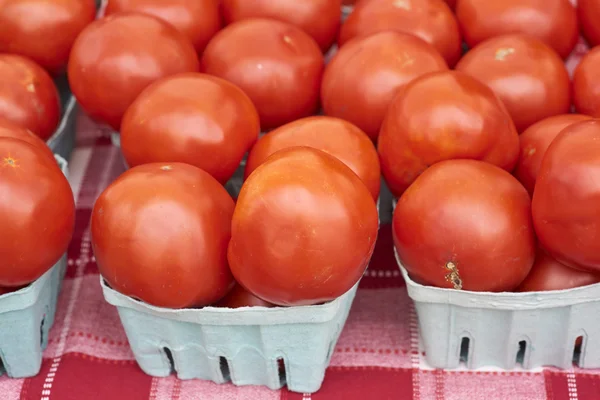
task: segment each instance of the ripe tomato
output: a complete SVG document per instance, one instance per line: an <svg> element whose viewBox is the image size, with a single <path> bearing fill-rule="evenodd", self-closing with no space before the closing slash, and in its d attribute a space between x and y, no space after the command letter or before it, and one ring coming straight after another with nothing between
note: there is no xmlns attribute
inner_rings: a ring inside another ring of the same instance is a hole
<svg viewBox="0 0 600 400"><path fill-rule="evenodd" d="M159 307L180 308L209 305L219 300L232 288L234 282L227 263L226 252L231 233L231 220L234 208L234 202L221 185L207 173L196 167L180 163L153 163L135 167L127 171L111 184L98 198L92 211L91 228L93 248L100 272L112 288L124 294Z"/></svg>
<svg viewBox="0 0 600 400"><path fill-rule="evenodd" d="M549 47L537 39L523 35L506 35L492 38L483 42L468 52L457 65L456 69L464 72L478 79L491 87L507 107L519 132L523 132L527 128L534 123L550 116L568 113L571 105L569 76L561 58Z"/></svg>
<svg viewBox="0 0 600 400"><path fill-rule="evenodd" d="M414 35L433 45L445 59L449 66L453 67L461 56L461 38L458 24L451 10L443 0L361 0L356 4L354 9L341 28L338 43L340 47L353 37L363 37L382 31L391 30Z"/></svg>
<svg viewBox="0 0 600 400"><path fill-rule="evenodd" d="M579 36L576 10L569 0L458 0L456 10L456 16L461 27L464 39L470 48L492 37L508 34L520 33L534 37L551 47L564 59L569 55L577 42Z"/></svg>
<svg viewBox="0 0 600 400"><path fill-rule="evenodd" d="M25 141L37 148L54 162L55 162L54 156L48 145L32 132L6 119L0 118L0 138L13 138Z"/></svg>
<svg viewBox="0 0 600 400"><path fill-rule="evenodd" d="M443 160L461 158L476 159L488 162L510 171L517 161L519 150L519 142L518 135L508 113L496 95L484 84L462 73L454 71L445 71L426 75L416 79L407 85L392 102L380 133L378 147L383 175L391 191L396 197L400 196L417 177L431 165Z"/></svg>
<svg viewBox="0 0 600 400"><path fill-rule="evenodd" d="M534 124L524 131L520 136L520 156L515 171L515 175L528 191L532 195L544 154L556 136L566 127L578 122L590 119L592 118L588 116L579 114L564 114L547 118Z"/></svg>
<svg viewBox="0 0 600 400"><path fill-rule="evenodd" d="M569 289L594 284L600 282L600 275L567 267L550 256L542 249L538 249L535 261L530 273L517 289L517 291L522 292L544 291Z"/></svg>
<svg viewBox="0 0 600 400"><path fill-rule="evenodd" d="M232 290L222 299L214 306L216 307L239 308L244 307L273 307L274 305L263 300L257 297L238 284L236 284Z"/></svg>
<svg viewBox="0 0 600 400"><path fill-rule="evenodd" d="M341 0L280 0L276 1L268 0L256 0L252 1L242 0L222 0L222 4L225 20L229 23L251 18L271 18L292 24L300 28L310 35L317 43L323 52L330 48L337 36L341 19Z"/></svg>
<svg viewBox="0 0 600 400"><path fill-rule="evenodd" d="M1 0L0 5L0 52L12 53L28 57L53 74L61 73L67 63L71 48L76 38L85 27L94 20L96 12L95 0Z"/></svg>
<svg viewBox="0 0 600 400"><path fill-rule="evenodd" d="M4 295L5 294L14 292L24 288L24 287L28 285L23 285L25 286L9 287L0 287L0 295Z"/></svg>
<svg viewBox="0 0 600 400"><path fill-rule="evenodd" d="M60 102L57 90L52 79L45 70L25 57L7 54L0 54L0 117L8 120L22 127L31 131L44 140L51 137L58 125L60 117Z"/></svg>
<svg viewBox="0 0 600 400"><path fill-rule="evenodd" d="M597 118L600 117L600 82L597 77L600 69L600 47L596 47L584 56L574 71L573 80L574 104L578 112L590 115Z"/></svg>
<svg viewBox="0 0 600 400"><path fill-rule="evenodd" d="M12 287L27 284L37 279L53 266L65 252L70 242L74 229L75 207L73 196L69 183L54 159L50 159L45 153L38 148L22 140L3 137L0 140L0 180L1 184L0 209L0 219L3 225L0 234L0 286Z"/></svg>
<svg viewBox="0 0 600 400"><path fill-rule="evenodd" d="M182 72L196 72L199 68L198 58L190 41L170 24L151 16L137 13L120 13L96 21L86 27L74 43L68 66L68 77L71 88L79 103L91 117L106 123L114 129L119 130L122 117L127 108L140 93L151 83L160 78Z"/></svg>
<svg viewBox="0 0 600 400"><path fill-rule="evenodd" d="M251 101L241 89L223 79L199 73L184 73L162 79L151 85L142 92L125 113L121 127L121 147L128 165L132 166L155 162L181 162L197 166L210 174L223 184L231 177L239 165L244 155L256 141L260 130L258 113Z"/></svg>
<svg viewBox="0 0 600 400"><path fill-rule="evenodd" d="M566 128L559 134L546 151L539 172L532 202L533 218L539 241L552 257L569 266L600 273L600 244L597 239L600 235L600 215L598 211L598 199L600 195L600 120L578 122Z"/></svg>
<svg viewBox="0 0 600 400"><path fill-rule="evenodd" d="M283 149L296 146L308 146L325 152L337 158L353 171L364 183L376 202L379 196L380 182L380 167L377 152L373 144L365 133L351 123L335 118L323 116L315 116L298 120L285 125L270 132L259 139L250 152L245 169L245 179L269 157L276 152Z"/></svg>
<svg viewBox="0 0 600 400"><path fill-rule="evenodd" d="M577 9L579 21L584 35L591 46L595 46L600 44L600 26L598 22L600 19L600 2L597 0L577 0Z"/></svg>
<svg viewBox="0 0 600 400"><path fill-rule="evenodd" d="M457 0L445 0L445 1L452 10L454 10L456 7Z"/></svg>
<svg viewBox="0 0 600 400"><path fill-rule="evenodd" d="M278 151L257 168L244 184L237 201L232 223L232 235L228 251L228 259L233 273L239 283L257 296L273 304L289 306L315 304L332 300L349 290L362 276L373 252L378 230L378 217L375 203L370 193L358 177L339 160L319 150L306 147L294 147Z"/></svg>
<svg viewBox="0 0 600 400"><path fill-rule="evenodd" d="M474 160L449 160L437 163L423 172L398 200L392 223L394 243L400 260L409 273L418 281L432 286L478 291L509 291L515 289L525 278L533 265L535 254L535 238L531 218L530 196L520 183L509 173L488 163Z"/></svg>
<svg viewBox="0 0 600 400"><path fill-rule="evenodd" d="M116 13L130 11L140 12L160 18L171 24L186 35L190 40L199 54L201 54L209 41L221 28L222 22L219 7L219 0L171 0L167 1L161 0L108 0L105 10L105 17Z"/></svg>
<svg viewBox="0 0 600 400"><path fill-rule="evenodd" d="M352 41L340 49L325 69L321 90L321 100L326 114L350 121L366 132L375 141L386 112L395 94L410 81L429 72L447 70L448 68L444 60L433 47L415 36L393 32L383 32Z"/></svg>
<svg viewBox="0 0 600 400"><path fill-rule="evenodd" d="M239 86L251 99L259 112L262 130L268 130L300 118L312 115L317 111L320 85L324 64L322 53L314 40L307 34L295 26L278 21L265 19L249 19L230 25L217 34L207 47L201 60L203 72L221 77Z"/></svg>

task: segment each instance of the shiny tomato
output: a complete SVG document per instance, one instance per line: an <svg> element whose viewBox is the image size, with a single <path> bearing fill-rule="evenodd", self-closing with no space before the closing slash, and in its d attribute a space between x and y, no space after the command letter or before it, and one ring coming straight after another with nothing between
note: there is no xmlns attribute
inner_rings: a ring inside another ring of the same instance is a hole
<svg viewBox="0 0 600 400"><path fill-rule="evenodd" d="M76 38L83 29L94 20L96 12L95 0L1 0L0 5L0 52L12 53L28 57L53 74L59 74L66 66L71 48Z"/></svg>
<svg viewBox="0 0 600 400"><path fill-rule="evenodd" d="M509 173L491 164L475 160L449 160L437 163L421 174L399 199L393 217L393 237L399 259L412 277L425 284L441 287L478 291L509 291L515 289L525 278L533 265L535 254L535 238L531 218L531 203L528 193L518 181Z"/></svg>
<svg viewBox="0 0 600 400"><path fill-rule="evenodd" d="M541 249L538 249L535 261L530 273L517 289L517 291L524 292L540 291L561 290L574 288L594 284L600 282L600 274L577 270L569 267L557 261Z"/></svg>
<svg viewBox="0 0 600 400"><path fill-rule="evenodd" d="M549 254L566 265L577 268L596 272L600 272L600 243L597 239L600 235L600 215L598 211L598 200L600 196L600 121L592 120L577 123L565 128L554 140L547 150L540 168L533 197L532 209L534 222L539 241Z"/></svg>
<svg viewBox="0 0 600 400"><path fill-rule="evenodd" d="M222 4L225 20L229 23L251 18L271 18L292 24L302 29L314 39L323 51L328 50L336 39L340 25L341 17L341 0L274 0L222 0Z"/></svg>
<svg viewBox="0 0 600 400"><path fill-rule="evenodd" d="M554 49L562 58L566 58L571 52L577 42L579 36L576 10L569 0L458 0L456 10L456 16L461 27L464 39L468 46L472 47L492 37L508 34L519 33L535 37Z"/></svg>
<svg viewBox="0 0 600 400"><path fill-rule="evenodd" d="M28 59L21 56L5 54L0 54L0 117L8 120L34 133L45 141L52 136L59 123L61 110L58 92L50 75L42 68Z"/></svg>
<svg viewBox="0 0 600 400"><path fill-rule="evenodd" d="M600 44L600 25L597 23L600 19L600 2L597 0L577 0L577 11L580 25L584 35L590 45L593 46Z"/></svg>
<svg viewBox="0 0 600 400"><path fill-rule="evenodd" d="M600 81L598 78L598 72L600 69L600 47L596 47L584 56L574 71L573 80L574 103L577 110L579 112L593 116L597 118L600 117Z"/></svg>
<svg viewBox="0 0 600 400"><path fill-rule="evenodd" d="M393 32L383 32L352 41L340 49L325 69L321 91L321 98L324 110L327 115L343 118L355 124L367 133L374 141L377 137L385 114L394 96L402 87L415 78L430 72L448 70L446 62L433 47L415 36Z"/></svg>
<svg viewBox="0 0 600 400"><path fill-rule="evenodd" d="M519 132L523 131L534 123L548 117L569 112L571 103L570 84L569 76L562 60L555 51L537 39L523 35L505 35L486 40L468 52L457 65L456 69L464 72L478 79L491 87L507 107Z"/></svg>
<svg viewBox="0 0 600 400"><path fill-rule="evenodd" d="M234 282L227 263L226 251L231 234L231 220L234 208L234 202L222 186L207 173L196 167L180 163L153 163L135 167L125 172L100 195L93 208L91 223L92 245L100 272L112 288L124 294L156 306L175 308L202 306L214 303L222 298L231 288Z"/></svg>
<svg viewBox="0 0 600 400"><path fill-rule="evenodd" d="M320 85L324 64L323 56L315 41L302 30L292 25L275 20L261 19L250 19L231 24L217 34L207 47L202 58L202 72L221 77L239 86L251 99L259 112L262 130L268 130L300 118L312 115L317 111Z"/></svg>
<svg viewBox="0 0 600 400"><path fill-rule="evenodd" d="M161 0L108 0L105 10L105 17L116 13L130 11L140 12L160 18L171 24L185 34L190 40L194 46L197 52L201 54L209 41L220 29L222 24L221 15L219 9L219 0L171 0L167 1Z"/></svg>
<svg viewBox="0 0 600 400"><path fill-rule="evenodd" d="M517 161L519 150L519 142L518 135L508 113L496 95L486 85L462 73L454 71L448 71L429 74L411 81L392 102L380 133L378 147L383 175L391 191L396 197L400 196L417 177L430 166L442 160L461 158L476 159L488 162L510 171Z"/></svg>
<svg viewBox="0 0 600 400"><path fill-rule="evenodd" d="M364 183L375 200L379 198L380 182L380 167L377 152L373 144L365 133L349 122L335 118L323 116L315 116L298 120L285 125L270 132L262 137L251 150L246 164L245 173L246 178L269 157L276 152L283 149L296 146L307 146L323 151L337 158L352 170Z"/></svg>
<svg viewBox="0 0 600 400"><path fill-rule="evenodd" d="M373 252L378 230L378 217L375 202L366 187L358 177L339 160L319 150L306 147L292 147L275 153L251 174L242 187L233 216L231 241L229 245L228 258L232 271L238 282L257 296L271 303L286 306L315 304L332 300L349 290L362 276Z"/></svg>
<svg viewBox="0 0 600 400"><path fill-rule="evenodd" d="M78 102L91 117L109 125L115 130L119 130L122 117L128 107L133 101L149 84L160 78L182 72L196 72L199 68L199 62L191 41L171 25L155 17L137 13L120 13L96 21L86 27L75 42L69 59L68 72L69 83Z"/></svg>
<svg viewBox="0 0 600 400"><path fill-rule="evenodd" d="M547 118L534 124L524 131L520 136L520 156L514 173L517 178L523 184L530 194L533 194L534 187L543 157L547 149L558 134L566 127L578 122L590 119L592 118L588 116L579 114L565 114Z"/></svg>
<svg viewBox="0 0 600 400"><path fill-rule="evenodd" d="M244 155L256 141L260 130L258 113L251 101L241 89L223 79L199 73L184 73L162 79L147 87L126 111L121 126L121 147L128 165L133 166L154 162L181 162L197 166L210 174L221 183L225 183L233 174L239 165Z"/></svg>
<svg viewBox="0 0 600 400"><path fill-rule="evenodd" d="M451 10L443 0L361 0L356 4L354 9L341 28L338 44L341 48L348 40L357 37L368 36L381 31L391 30L414 35L433 45L445 59L449 66L453 67L461 56L461 38L458 24Z"/></svg>
<svg viewBox="0 0 600 400"><path fill-rule="evenodd" d="M222 299L214 305L217 307L238 308L245 307L273 307L274 305L259 298L254 295L237 283L232 290Z"/></svg>
<svg viewBox="0 0 600 400"><path fill-rule="evenodd" d="M16 124L6 119L0 118L0 138L6 138L4 137L19 139L29 143L38 149L55 163L54 156L48 145L31 131Z"/></svg>
<svg viewBox="0 0 600 400"><path fill-rule="evenodd" d="M2 223L0 234L0 286L12 287L27 284L37 279L52 267L61 257L68 248L74 229L75 207L73 195L69 183L54 159L50 159L45 153L38 148L22 140L2 137L0 143L0 216Z"/></svg>

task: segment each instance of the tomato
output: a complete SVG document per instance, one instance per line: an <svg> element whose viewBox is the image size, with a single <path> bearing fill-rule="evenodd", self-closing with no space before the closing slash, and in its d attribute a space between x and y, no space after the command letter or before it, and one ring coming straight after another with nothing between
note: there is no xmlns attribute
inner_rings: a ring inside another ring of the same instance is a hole
<svg viewBox="0 0 600 400"><path fill-rule="evenodd" d="M569 112L571 103L569 76L561 58L549 47L537 39L523 35L505 35L486 40L468 52L457 65L456 69L471 75L491 87L502 100L508 109L519 132L522 132L532 124L548 117Z"/></svg>
<svg viewBox="0 0 600 400"><path fill-rule="evenodd" d="M94 20L96 12L95 0L1 0L0 5L0 52L18 54L29 58L53 74L61 73L67 63L70 50L76 38L85 27Z"/></svg>
<svg viewBox="0 0 600 400"><path fill-rule="evenodd" d="M352 41L340 49L325 69L321 91L321 100L326 114L348 120L364 130L374 141L377 137L385 114L394 96L402 87L415 78L430 72L449 69L444 60L434 48L422 40L411 35L392 32L383 32Z"/></svg>
<svg viewBox="0 0 600 400"><path fill-rule="evenodd" d="M225 20L229 23L251 18L271 18L292 24L302 29L314 39L323 51L327 51L336 39L340 25L341 17L341 0L279 0L275 1L269 0L256 0L252 1L242 0L222 0L222 4Z"/></svg>
<svg viewBox="0 0 600 400"><path fill-rule="evenodd" d="M111 288L155 306L174 308L202 306L214 303L222 298L232 287L234 282L227 263L226 252L231 233L231 220L234 208L234 202L223 187L207 173L196 167L180 163L152 163L135 167L125 172L100 195L93 208L91 223L92 245L100 272Z"/></svg>
<svg viewBox="0 0 600 400"><path fill-rule="evenodd" d="M154 17L137 13L120 13L96 21L86 27L74 43L68 66L68 75L70 86L78 102L91 117L109 125L115 130L119 130L122 117L128 107L139 94L150 84L160 78L182 72L196 72L199 68L199 62L195 51L190 41L173 26Z"/></svg>
<svg viewBox="0 0 600 400"><path fill-rule="evenodd" d="M579 114L563 114L544 119L534 124L524 131L520 136L520 156L515 171L515 175L519 181L523 184L530 194L533 194L535 184L543 157L547 149L558 134L566 127L578 122L590 119L592 118L588 116Z"/></svg>
<svg viewBox="0 0 600 400"><path fill-rule="evenodd" d="M236 284L232 290L222 299L214 306L219 307L236 308L247 307L273 307L274 305L263 300L257 297L238 284Z"/></svg>
<svg viewBox="0 0 600 400"><path fill-rule="evenodd" d="M262 130L268 130L300 118L312 115L317 111L320 85L324 65L323 56L315 41L307 34L295 26L278 21L265 19L250 19L231 24L217 34L207 47L201 60L203 72L221 77L239 86L251 99L259 112Z"/></svg>
<svg viewBox="0 0 600 400"><path fill-rule="evenodd" d="M597 24L600 19L600 2L597 0L577 0L577 9L579 21L582 30L585 37L592 47L600 44L600 26Z"/></svg>
<svg viewBox="0 0 600 400"><path fill-rule="evenodd" d="M341 28L338 43L340 47L354 37L363 37L382 31L391 30L414 35L433 45L440 53L451 67L455 65L461 55L461 37L458 24L451 10L443 0L361 0L356 4L354 9Z"/></svg>
<svg viewBox="0 0 600 400"><path fill-rule="evenodd" d="M194 46L197 52L201 54L209 41L221 28L222 22L219 6L219 0L171 0L167 1L161 0L108 0L105 10L105 17L116 13L130 11L140 12L160 18L171 24L186 35L190 40Z"/></svg>
<svg viewBox="0 0 600 400"><path fill-rule="evenodd" d="M23 285L25 286L11 287L0 287L0 295L2 295L10 293L15 292L22 289L28 285Z"/></svg>
<svg viewBox="0 0 600 400"><path fill-rule="evenodd" d="M378 147L383 175L392 193L398 198L418 176L431 165L443 160L459 158L478 159L491 163L510 171L517 161L519 150L519 142L518 135L508 113L496 95L484 84L462 73L454 71L447 71L428 74L412 81L404 89L392 102L380 133Z"/></svg>
<svg viewBox="0 0 600 400"><path fill-rule="evenodd" d="M319 150L307 147L293 147L276 152L251 174L242 187L236 206L232 222L232 235L228 251L228 259L234 276L240 284L260 298L274 304L287 306L316 304L332 300L348 291L362 276L373 252L378 230L378 217L375 202L366 187L357 176L339 160Z"/></svg>
<svg viewBox="0 0 600 400"><path fill-rule="evenodd" d="M541 249L538 249L535 261L530 273L517 289L517 291L524 292L560 290L569 289L594 284L600 282L600 275L574 269L568 267L554 259Z"/></svg>
<svg viewBox="0 0 600 400"><path fill-rule="evenodd" d="M600 244L597 239L600 234L600 215L598 211L598 203L600 196L600 121L592 120L577 123L565 128L554 140L547 150L540 167L533 197L532 209L534 222L539 241L548 253L559 261L569 266L594 272L600 272Z"/></svg>
<svg viewBox="0 0 600 400"><path fill-rule="evenodd" d="M554 49L562 58L566 58L576 45L579 36L576 9L568 0L458 0L456 10L456 16L461 27L464 39L468 46L472 47L492 37L508 34L519 33L535 37Z"/></svg>
<svg viewBox="0 0 600 400"><path fill-rule="evenodd" d="M45 153L38 148L22 140L2 137L0 143L0 217L2 224L0 234L0 286L14 287L24 285L34 281L51 268L61 257L68 248L74 229L75 207L73 195L69 183L54 159L50 159Z"/></svg>
<svg viewBox="0 0 600 400"><path fill-rule="evenodd" d="M600 82L597 77L600 66L600 47L596 47L586 54L576 68L573 75L574 104L578 112L590 115L596 117L600 117Z"/></svg>
<svg viewBox="0 0 600 400"><path fill-rule="evenodd" d="M44 69L28 59L21 56L5 54L0 54L0 117L8 120L22 127L31 131L44 140L51 137L58 125L61 111L59 95L52 79Z"/></svg>
<svg viewBox="0 0 600 400"><path fill-rule="evenodd" d="M445 0L445 1L452 10L454 10L456 8L457 0Z"/></svg>
<svg viewBox="0 0 600 400"><path fill-rule="evenodd" d="M250 153L246 164L245 173L245 179L269 157L276 152L283 149L296 146L308 146L325 152L337 158L353 171L364 183L376 202L379 196L380 182L380 167L377 152L373 144L365 133L351 123L335 118L323 116L314 116L292 122L274 130L265 135L255 144Z"/></svg>
<svg viewBox="0 0 600 400"><path fill-rule="evenodd" d="M34 146L54 162L55 162L54 156L52 152L45 142L43 141L31 131L20 126L6 119L0 118L0 138L13 138L22 140Z"/></svg>
<svg viewBox="0 0 600 400"><path fill-rule="evenodd" d="M515 289L525 278L533 265L535 254L535 238L531 218L531 205L528 193L518 181L509 173L491 164L475 160L450 160L437 163L423 172L398 200L392 223L394 241L399 259L411 276L427 285L476 291L509 291Z"/></svg>
<svg viewBox="0 0 600 400"><path fill-rule="evenodd" d="M121 127L121 147L128 165L132 166L155 162L181 162L197 166L210 174L221 183L225 183L233 174L239 165L243 157L257 139L260 130L258 114L250 99L236 86L220 78L198 73L184 73L162 79L147 87L126 111Z"/></svg>

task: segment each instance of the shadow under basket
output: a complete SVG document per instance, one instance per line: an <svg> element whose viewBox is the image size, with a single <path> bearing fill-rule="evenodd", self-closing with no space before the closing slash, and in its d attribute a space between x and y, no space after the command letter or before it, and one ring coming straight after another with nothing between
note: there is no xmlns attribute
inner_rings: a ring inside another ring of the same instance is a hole
<svg viewBox="0 0 600 400"><path fill-rule="evenodd" d="M152 306L124 295L112 289L100 278L105 299L117 309L136 360L143 371L151 376L164 377L174 373L181 379L202 379L220 383L231 382L235 385L263 385L273 389L279 389L285 385L293 392L314 393L320 388L337 341L347 318L358 284L339 298L321 305L294 307L246 307L234 309L209 307L177 310Z"/></svg>

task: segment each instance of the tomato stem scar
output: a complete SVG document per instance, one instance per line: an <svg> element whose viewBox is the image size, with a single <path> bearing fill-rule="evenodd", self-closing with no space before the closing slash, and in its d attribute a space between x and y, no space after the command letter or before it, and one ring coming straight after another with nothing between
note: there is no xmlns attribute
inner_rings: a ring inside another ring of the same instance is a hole
<svg viewBox="0 0 600 400"><path fill-rule="evenodd" d="M3 158L4 166L9 166L13 168L19 167L16 159L10 156L8 156Z"/></svg>
<svg viewBox="0 0 600 400"><path fill-rule="evenodd" d="M457 267L455 263L450 261L446 263L445 268L446 270L450 271L445 277L446 280L454 285L454 289L459 290L463 289L462 288L462 281Z"/></svg>

